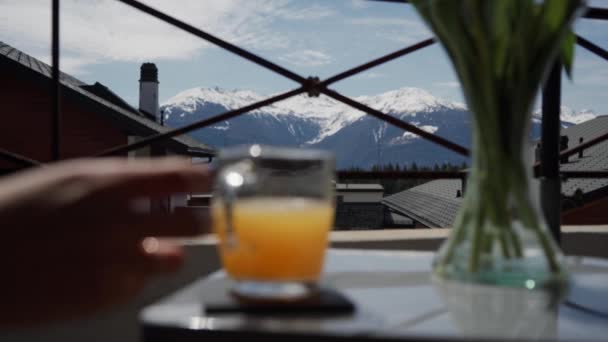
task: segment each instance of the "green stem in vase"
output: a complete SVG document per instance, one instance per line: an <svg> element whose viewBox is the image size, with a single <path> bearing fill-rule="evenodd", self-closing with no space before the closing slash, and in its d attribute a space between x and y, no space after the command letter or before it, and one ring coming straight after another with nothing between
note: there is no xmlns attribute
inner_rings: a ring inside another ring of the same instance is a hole
<svg viewBox="0 0 608 342"><path fill-rule="evenodd" d="M535 235L551 273L561 272L557 256L558 251L529 198L527 174L521 155L528 147L525 143L531 115L531 107L543 77L561 49L568 71L572 62L574 42L571 38L570 23L582 7L582 0L412 0L417 10L442 43L454 67L472 117L473 131L473 163L466 192L452 232L441 250L435 265L437 273L448 272L449 266L456 258L468 257L466 269L473 274L496 261L492 258L498 254L508 260L525 258L525 250L520 236L513 224L514 217L525 230ZM465 252L457 251L460 245L466 245Z"/></svg>
<svg viewBox="0 0 608 342"><path fill-rule="evenodd" d="M548 263L551 270L556 273L560 272L560 267L555 257L554 245L549 239L549 235L544 232L542 227L537 220L534 210L527 195L527 186L523 189L523 185L519 190L514 193L517 195L517 201L521 203L519 207L519 213L522 221L525 227L532 229L537 236L541 244L541 246ZM516 176L520 179L520 184L525 184L526 178L522 171Z"/></svg>

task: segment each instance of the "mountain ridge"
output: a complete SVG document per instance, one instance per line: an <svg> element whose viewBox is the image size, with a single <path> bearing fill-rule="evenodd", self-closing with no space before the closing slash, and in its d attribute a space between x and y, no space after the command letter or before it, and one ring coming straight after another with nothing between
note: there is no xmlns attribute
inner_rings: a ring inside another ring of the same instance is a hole
<svg viewBox="0 0 608 342"><path fill-rule="evenodd" d="M300 95L253 111L231 120L222 122L193 133L194 137L212 146L221 147L239 144L258 143L298 147L307 146L333 150L337 155L339 167L359 166L364 167L390 161L404 163L415 161L420 165L447 162L462 163L463 158L445 149L325 96L316 98ZM375 95L359 96L354 99L385 113L399 118L425 130L466 146L470 146L470 116L464 105L440 98L423 89L406 87ZM197 87L180 92L165 102L161 108L167 124L178 127L262 100L267 97L250 90L229 90L216 87L211 88ZM588 110L577 112L567 107L562 107L562 125L567 126L594 118L596 114ZM537 135L540 130L539 110L533 113L532 134Z"/></svg>

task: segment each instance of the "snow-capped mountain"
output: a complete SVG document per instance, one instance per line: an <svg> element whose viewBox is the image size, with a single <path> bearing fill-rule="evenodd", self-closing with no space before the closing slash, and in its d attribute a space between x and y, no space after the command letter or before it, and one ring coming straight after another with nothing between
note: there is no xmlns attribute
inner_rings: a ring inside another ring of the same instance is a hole
<svg viewBox="0 0 608 342"><path fill-rule="evenodd" d="M465 160L461 156L420 138L413 134L394 127L323 95L317 98L300 95L251 112L238 117L192 133L193 136L212 146L219 147L248 143L257 143L288 146L308 146L332 150L336 153L339 167L359 166L363 167L391 162L409 164L415 161L419 165L447 162L460 163ZM423 89L415 88L402 88L372 96L361 96L354 99L385 113L398 117L423 129L466 146L470 145L470 118L465 106L436 97ZM267 97L248 90L227 90L219 88L195 88L180 92L161 106L168 125L178 127L262 100ZM592 112L577 113L571 110L562 110L563 118L570 124L595 116ZM533 122L533 132L539 131L539 122Z"/></svg>
<svg viewBox="0 0 608 342"><path fill-rule="evenodd" d="M446 109L455 109L462 110L466 109L463 105L451 102L434 96L427 91L419 88L407 87L372 96L362 96L355 99L366 104L385 113L399 113L402 115L410 115L414 116L420 112L429 112Z"/></svg>
<svg viewBox="0 0 608 342"><path fill-rule="evenodd" d="M299 95L253 111L246 115L282 122L289 119L296 122L286 124L292 135L297 135L295 124L304 122L308 125L317 126L317 134L310 135L302 133L308 140L302 141L298 138L298 143L314 144L333 134L350 123L362 117L364 113L354 110L343 104L323 95L318 98L311 98L305 95ZM184 91L169 99L162 107L168 121L172 123L183 121L189 122L194 117L204 117L218 114L223 111L239 108L262 100L266 97L251 91L241 90L226 90L217 88L196 88ZM224 130L231 126L229 121L224 124L215 126L213 128Z"/></svg>
<svg viewBox="0 0 608 342"><path fill-rule="evenodd" d="M305 143L315 144L332 135L344 127L365 116L363 112L359 111L323 95L318 98L311 98L305 95L299 95L251 112L249 115L260 116L270 116L279 121L282 116L304 120L319 125L318 135ZM239 108L249 104L263 100L265 96L246 90L227 90L216 88L195 88L184 91L169 99L162 107L168 121L181 121L191 115L198 116L207 109L220 105L225 110L229 110ZM373 96L362 96L355 99L383 112L413 117L422 112L431 112L443 109L453 109L464 110L464 106L435 97L428 92L418 88L404 88ZM214 127L223 131L229 127L229 122Z"/></svg>
<svg viewBox="0 0 608 342"><path fill-rule="evenodd" d="M579 111L575 111L574 109L561 105L560 112L561 121L566 123L575 125L593 119L598 116L595 112L589 109L584 109ZM538 109L533 112L533 120L540 122L542 114L542 109Z"/></svg>

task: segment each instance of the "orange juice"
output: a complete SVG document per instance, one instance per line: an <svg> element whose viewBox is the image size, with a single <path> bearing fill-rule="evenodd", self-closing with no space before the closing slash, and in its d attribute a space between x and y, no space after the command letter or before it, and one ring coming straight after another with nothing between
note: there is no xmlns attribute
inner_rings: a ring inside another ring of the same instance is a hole
<svg viewBox="0 0 608 342"><path fill-rule="evenodd" d="M236 240L231 244L226 242L226 220L224 207L217 202L212 204L213 226L221 241L220 250L223 266L234 279L241 280L274 281L316 281L320 276L327 243L328 233L333 223L334 210L331 201L288 197L282 198L260 197L249 199L240 199L234 203L232 223Z"/></svg>

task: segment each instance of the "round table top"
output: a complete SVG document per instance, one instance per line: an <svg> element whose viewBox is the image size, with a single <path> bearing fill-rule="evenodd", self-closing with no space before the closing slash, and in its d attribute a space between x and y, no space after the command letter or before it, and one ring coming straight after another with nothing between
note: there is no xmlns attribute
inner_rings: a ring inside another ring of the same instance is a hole
<svg viewBox="0 0 608 342"><path fill-rule="evenodd" d="M205 312L205 302L224 295L231 282L222 270L200 279L183 289L144 310L141 315L145 338L153 340L154 333L167 329L187 334L203 336L212 332L214 337L221 333L238 336L250 334L275 334L370 338L401 338L405 340L416 338L468 338L472 337L510 339L605 340L608 332L608 260L594 258L570 257L568 261L573 277L571 288L566 301L556 306L547 294L541 291L488 286L461 284L439 285L431 280L430 271L433 252L346 250L333 249L328 251L322 284L338 290L356 305L355 313L340 316L302 315L286 317L257 315L238 313L209 314Z"/></svg>

